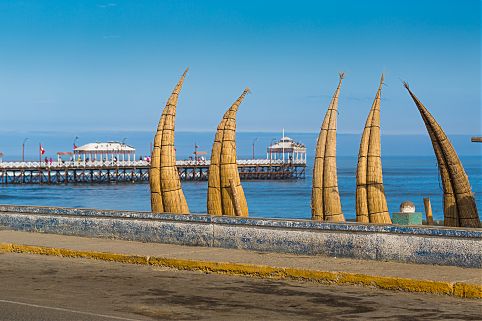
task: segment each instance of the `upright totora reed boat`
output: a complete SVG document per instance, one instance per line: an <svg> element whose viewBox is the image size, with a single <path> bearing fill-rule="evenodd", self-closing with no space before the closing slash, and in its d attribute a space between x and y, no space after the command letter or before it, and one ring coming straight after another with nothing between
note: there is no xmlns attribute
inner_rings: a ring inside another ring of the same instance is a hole
<svg viewBox="0 0 482 321"><path fill-rule="evenodd" d="M313 220L320 220L336 222L340 222L345 221L341 207L341 203L338 188L336 160L336 134L337 118L338 98L344 74L340 72L339 79L339 83L330 103L328 110L323 121L317 142L316 153L314 164L313 175L312 198L311 203Z"/></svg>
<svg viewBox="0 0 482 321"><path fill-rule="evenodd" d="M481 226L476 204L469 181L461 162L453 146L440 126L426 108L413 93L410 89L407 83L403 83L417 107L428 131L437 160L442 182L444 193L443 199L444 207L444 226L477 227Z"/></svg>
<svg viewBox="0 0 482 321"><path fill-rule="evenodd" d="M174 144L174 136L176 109L179 95L188 69L186 69L169 98L161 116L154 139L154 145L152 153L149 174L151 197L151 211L157 213L162 213L164 212L186 214L190 212L182 189L178 172L176 165L176 156Z"/></svg>
<svg viewBox="0 0 482 321"><path fill-rule="evenodd" d="M212 149L208 181L207 208L208 214L215 215L248 216L248 209L246 200L243 189L240 182L236 159L236 114L240 105L249 91L247 87L242 94L231 107L227 110L218 126Z"/></svg>
<svg viewBox="0 0 482 321"><path fill-rule="evenodd" d="M357 173L356 178L356 221L366 223L391 223L384 191L382 175L380 132L380 107L381 91L384 79L382 74L378 90L366 121L365 127L362 135L358 157Z"/></svg>

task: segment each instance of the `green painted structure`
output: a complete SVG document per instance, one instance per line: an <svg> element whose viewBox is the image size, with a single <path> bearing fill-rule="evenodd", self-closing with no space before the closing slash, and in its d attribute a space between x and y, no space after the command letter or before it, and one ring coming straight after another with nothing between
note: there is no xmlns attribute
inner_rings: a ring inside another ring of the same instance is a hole
<svg viewBox="0 0 482 321"><path fill-rule="evenodd" d="M422 213L420 212L405 213L401 212L394 212L396 213L392 213L392 222L393 224L404 225L422 225Z"/></svg>

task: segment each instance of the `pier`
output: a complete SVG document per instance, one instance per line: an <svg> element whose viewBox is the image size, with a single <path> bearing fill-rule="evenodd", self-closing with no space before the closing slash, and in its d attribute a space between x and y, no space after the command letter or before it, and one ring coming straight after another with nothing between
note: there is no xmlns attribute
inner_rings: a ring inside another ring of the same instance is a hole
<svg viewBox="0 0 482 321"><path fill-rule="evenodd" d="M149 180L150 157L146 157L136 160L136 149L122 142L109 141L103 142L89 143L79 147L75 146L72 152L58 152L56 161L47 158L37 161L5 162L1 160L2 154L0 154L0 184L53 184L86 183L106 183L145 182ZM283 131L283 138L267 147L267 159L254 159L237 160L238 169L241 180L276 180L299 179L305 178L306 164L306 146L285 136ZM203 157L208 153L198 150L198 146L196 145L192 156L185 160L178 160L176 164L181 181L207 181L210 161Z"/></svg>
<svg viewBox="0 0 482 321"><path fill-rule="evenodd" d="M149 162L144 160L128 161L118 161L108 160L106 161L70 161L42 162L0 162L0 184L59 184L82 183L112 183L135 182L146 182L149 178ZM269 180L292 179L300 179L305 178L306 160L281 160L256 159L252 160L237 160L241 180ZM209 160L179 160L177 165L181 181L204 181L208 179Z"/></svg>

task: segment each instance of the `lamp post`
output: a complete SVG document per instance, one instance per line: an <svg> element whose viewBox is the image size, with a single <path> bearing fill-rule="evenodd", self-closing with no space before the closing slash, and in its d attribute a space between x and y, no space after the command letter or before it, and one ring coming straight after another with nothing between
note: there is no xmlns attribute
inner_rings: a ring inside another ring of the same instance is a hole
<svg viewBox="0 0 482 321"><path fill-rule="evenodd" d="M257 136L253 141L252 144L252 158L254 161L255 157L255 143L257 142L258 138Z"/></svg>
<svg viewBox="0 0 482 321"><path fill-rule="evenodd" d="M72 161L74 164L76 159L75 150L77 147L76 143L79 138L80 137L76 136L75 137L73 141L73 147L72 145L73 151L72 157ZM60 161L60 160L61 159L57 160Z"/></svg>
<svg viewBox="0 0 482 321"><path fill-rule="evenodd" d="M28 139L29 141L29 138L25 138L23 141L22 146L22 161L23 163L25 159L24 155L25 157L25 145L27 141Z"/></svg>
<svg viewBox="0 0 482 321"><path fill-rule="evenodd" d="M77 147L76 143L79 138L80 137L76 136L75 137L73 141L73 149L75 149Z"/></svg>

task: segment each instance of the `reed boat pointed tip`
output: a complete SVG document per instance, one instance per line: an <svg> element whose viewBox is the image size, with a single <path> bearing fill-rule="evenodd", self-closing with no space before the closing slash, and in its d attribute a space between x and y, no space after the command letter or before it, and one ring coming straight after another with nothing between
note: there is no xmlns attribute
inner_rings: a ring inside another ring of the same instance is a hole
<svg viewBox="0 0 482 321"><path fill-rule="evenodd" d="M376 95L376 99L380 99L381 95L382 88L384 84L384 75L382 72L380 79L379 85Z"/></svg>
<svg viewBox="0 0 482 321"><path fill-rule="evenodd" d="M250 89L247 86L242 93L228 110L226 113L229 113L234 111L236 113L244 100L247 94L251 93ZM229 114L225 114L225 118L227 115Z"/></svg>
<svg viewBox="0 0 482 321"><path fill-rule="evenodd" d="M420 109L421 107L424 108L422 103L421 103L417 97L412 91L409 86L408 82L404 81L402 81L403 85L407 90L409 94L415 103L417 107L418 108Z"/></svg>
<svg viewBox="0 0 482 321"><path fill-rule="evenodd" d="M411 93L411 91L409 87L409 85L406 81L402 81L403 86Z"/></svg>

